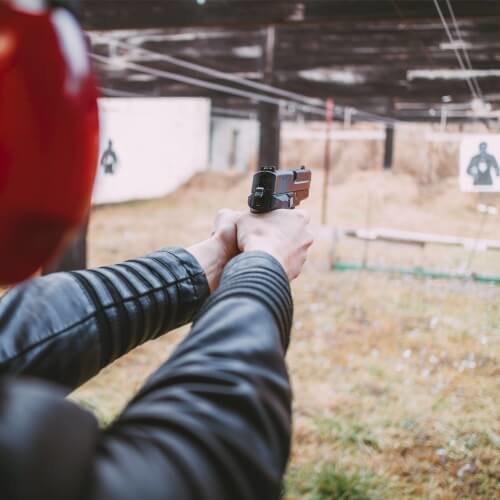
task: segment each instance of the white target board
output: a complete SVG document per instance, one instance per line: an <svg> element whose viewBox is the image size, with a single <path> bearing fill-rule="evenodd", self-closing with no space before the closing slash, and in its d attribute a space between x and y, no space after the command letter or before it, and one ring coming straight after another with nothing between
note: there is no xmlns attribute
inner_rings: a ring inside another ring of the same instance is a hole
<svg viewBox="0 0 500 500"><path fill-rule="evenodd" d="M104 98L99 100L101 131L98 170L93 199L94 204L118 203L132 200L149 199L163 196L176 190L196 173L206 169L208 165L210 122L210 100L195 98Z"/></svg>
<svg viewBox="0 0 500 500"><path fill-rule="evenodd" d="M500 192L500 134L484 134L482 135L465 135L462 139L460 149L460 186L462 191L467 192Z"/></svg>

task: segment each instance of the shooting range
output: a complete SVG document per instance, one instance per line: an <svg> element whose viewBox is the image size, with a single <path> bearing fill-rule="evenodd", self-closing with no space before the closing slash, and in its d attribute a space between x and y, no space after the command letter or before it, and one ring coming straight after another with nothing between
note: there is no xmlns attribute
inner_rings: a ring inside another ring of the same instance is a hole
<svg viewBox="0 0 500 500"><path fill-rule="evenodd" d="M287 358L295 395L293 449L284 487L284 499L491 499L499 497L500 392L498 387L500 340L500 0L157 0L151 1L83 0L82 18L91 55L100 83L101 139L97 180L89 224L58 268L100 267L137 257L168 245L187 246L210 236L215 213L225 207L246 212L252 176L261 167L275 165L286 170L304 165L312 170L311 194L300 206L311 214L315 242L304 272L293 284L295 314L291 346ZM95 412L104 424L111 422L148 376L165 360L188 330L184 328L137 349L70 396Z"/></svg>

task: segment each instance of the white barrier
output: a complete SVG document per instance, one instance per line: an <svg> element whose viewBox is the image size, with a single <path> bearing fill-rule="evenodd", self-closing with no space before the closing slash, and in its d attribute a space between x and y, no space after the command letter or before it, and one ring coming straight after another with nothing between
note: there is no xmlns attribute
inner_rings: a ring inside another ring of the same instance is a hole
<svg viewBox="0 0 500 500"><path fill-rule="evenodd" d="M208 165L210 122L210 100L195 98L104 98L99 100L101 127L101 140L97 180L93 198L93 204L114 203L142 199L160 197L174 191L198 172L206 169Z"/></svg>

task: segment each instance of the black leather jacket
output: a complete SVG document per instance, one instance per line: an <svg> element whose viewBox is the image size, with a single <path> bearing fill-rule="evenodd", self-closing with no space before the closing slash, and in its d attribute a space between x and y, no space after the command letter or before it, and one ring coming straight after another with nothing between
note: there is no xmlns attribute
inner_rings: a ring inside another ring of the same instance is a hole
<svg viewBox="0 0 500 500"><path fill-rule="evenodd" d="M278 499L289 452L291 417L291 395L284 359L291 325L292 303L288 282L281 266L266 253L253 252L236 257L227 265L218 289L210 296L205 275L196 260L183 249L166 249L143 258L100 269L52 275L25 283L9 291L0 302L0 499L5 500L116 500L205 499L209 500ZM142 343L194 319L192 330L167 362L149 380L112 426L100 431L94 416L63 397L111 362Z"/></svg>

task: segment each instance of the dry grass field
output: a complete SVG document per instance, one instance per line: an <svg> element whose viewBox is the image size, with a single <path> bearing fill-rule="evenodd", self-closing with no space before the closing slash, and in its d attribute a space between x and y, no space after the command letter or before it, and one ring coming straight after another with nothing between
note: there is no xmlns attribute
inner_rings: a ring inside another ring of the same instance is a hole
<svg viewBox="0 0 500 500"><path fill-rule="evenodd" d="M319 226L321 172L315 172L312 198L304 205L312 214L317 240L303 275L294 283L295 311L293 338L288 360L295 393L293 453L286 482L285 498L289 500L364 499L500 499L500 287L457 281L435 281L361 272L336 273L329 270L330 229ZM208 235L214 213L222 206L244 210L250 178L206 173L172 195L160 200L97 208L93 214L90 235L90 265L108 264L142 254L166 245L188 245ZM329 224L341 227L364 227L368 219L371 227L384 227L469 236L476 235L479 218L475 208L478 197L459 193L454 178L423 188L409 175L368 171L354 173L330 188ZM110 422L145 379L166 358L188 329L184 328L140 348L111 366L72 396L95 412L104 424ZM368 249L370 262L419 264L448 269L459 269L468 256L460 250L427 249L424 255L409 248L374 244ZM480 253L473 262L475 270L500 276L500 254ZM339 245L338 258L356 262L365 250L362 243L344 241ZM487 220L483 236L500 239L500 215ZM498 197L483 200L500 205Z"/></svg>

